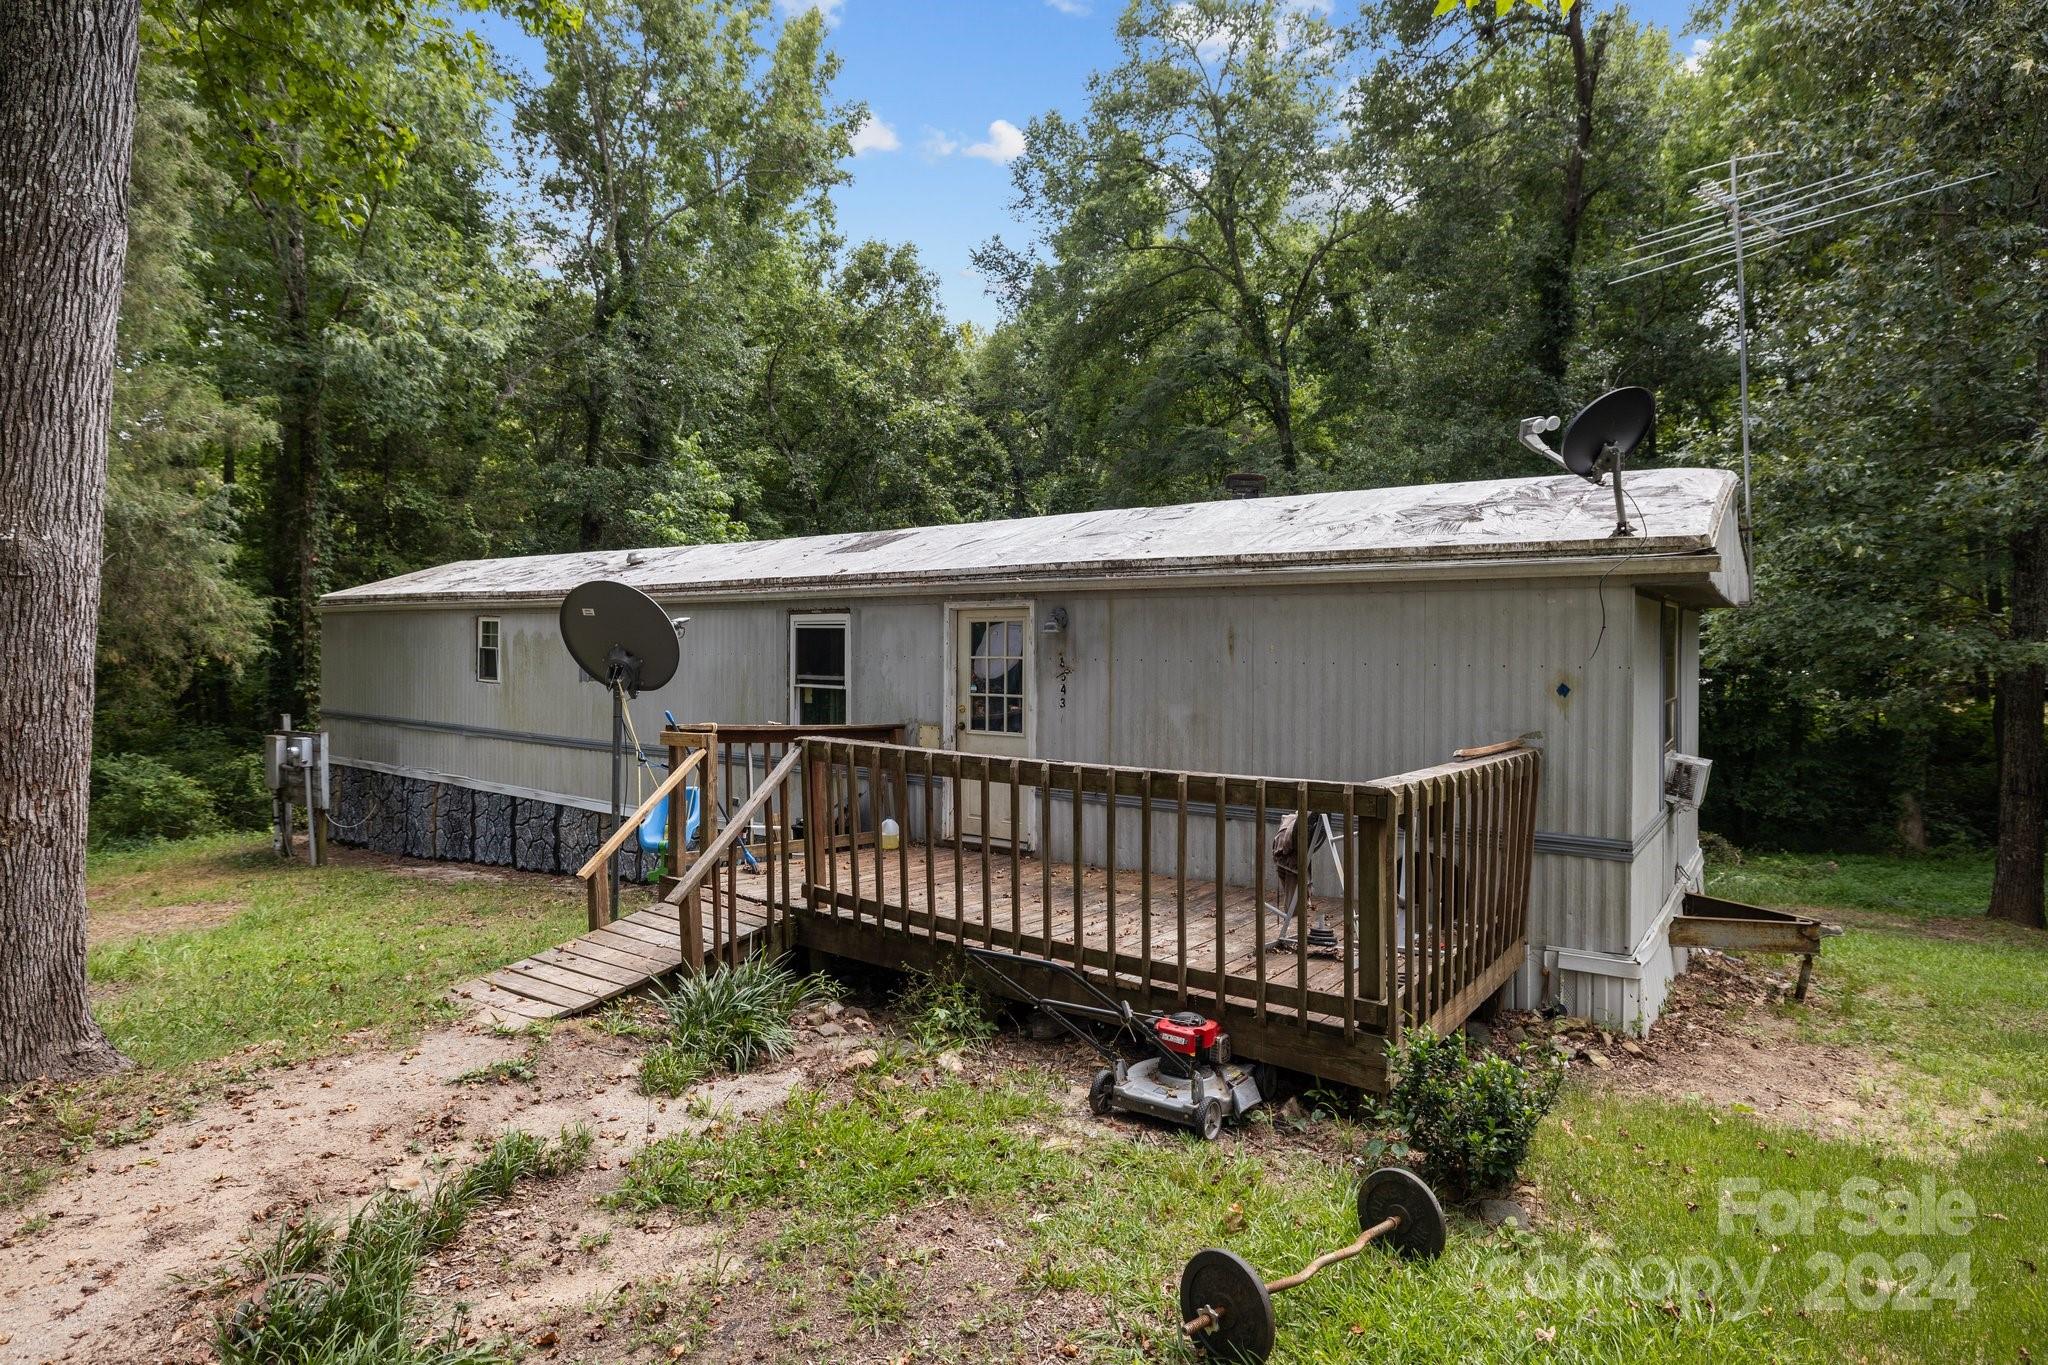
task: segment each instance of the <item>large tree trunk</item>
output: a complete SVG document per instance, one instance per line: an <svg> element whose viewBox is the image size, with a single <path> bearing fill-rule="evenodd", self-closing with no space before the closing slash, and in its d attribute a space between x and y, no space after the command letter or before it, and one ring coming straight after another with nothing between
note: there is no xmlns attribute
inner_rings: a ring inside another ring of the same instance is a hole
<svg viewBox="0 0 2048 1365"><path fill-rule="evenodd" d="M1998 755L1998 843L1989 914L1996 918L2036 928L2044 927L2044 810L2048 803L2048 747L2044 739L2044 690L2048 688L2048 670L2038 664L2004 670L1996 680L1995 712ZM2036 526L2013 538L2010 621L2014 644L2048 644L2048 531Z"/></svg>
<svg viewBox="0 0 2048 1365"><path fill-rule="evenodd" d="M111 380L127 229L128 185L138 52L138 0L0 0L0 358L0 766L0 1083L100 1074L124 1064L90 1017L86 986L84 869Z"/></svg>

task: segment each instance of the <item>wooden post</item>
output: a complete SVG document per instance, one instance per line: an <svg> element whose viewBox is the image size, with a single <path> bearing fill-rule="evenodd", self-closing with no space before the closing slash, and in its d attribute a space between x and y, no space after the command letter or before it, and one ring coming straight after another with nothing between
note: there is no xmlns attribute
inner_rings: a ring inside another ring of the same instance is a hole
<svg viewBox="0 0 2048 1365"><path fill-rule="evenodd" d="M803 759L805 812L804 821L806 908L814 912L818 909L819 874L821 861L829 856L828 815L828 770L822 751L824 745L807 740L801 741L804 751Z"/></svg>
<svg viewBox="0 0 2048 1365"><path fill-rule="evenodd" d="M700 847L708 849L719 833L719 743L716 725L708 725L698 731L706 755L698 767L700 820L699 829ZM679 911L679 925L690 940L685 946L685 960L694 959L697 970L702 971L704 962L703 937L705 924L702 881L690 897L687 915ZM717 935L715 868L705 880L714 881L711 929L715 941Z"/></svg>
<svg viewBox="0 0 2048 1365"><path fill-rule="evenodd" d="M1401 1035L1401 1006L1398 987L1403 938L1398 930L1399 920L1396 837L1402 811L1402 798L1396 790L1386 792L1386 815L1376 826L1371 848L1366 855L1372 869L1368 876L1374 893L1368 900L1363 880L1360 895L1360 929L1373 937L1361 945L1361 963L1377 961L1385 1010L1383 1032L1388 1045L1398 1042ZM1372 940L1377 940L1377 953L1367 951Z"/></svg>

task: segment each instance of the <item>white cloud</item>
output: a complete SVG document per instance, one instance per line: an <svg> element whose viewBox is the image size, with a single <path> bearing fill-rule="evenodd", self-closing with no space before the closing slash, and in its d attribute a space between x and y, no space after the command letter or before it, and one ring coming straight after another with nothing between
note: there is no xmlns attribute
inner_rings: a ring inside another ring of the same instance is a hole
<svg viewBox="0 0 2048 1365"><path fill-rule="evenodd" d="M937 157L949 156L959 149L958 140L937 129L927 126L921 148L928 156Z"/></svg>
<svg viewBox="0 0 2048 1365"><path fill-rule="evenodd" d="M1711 50L1714 44L1711 38L1701 37L1694 40L1690 54L1681 65L1688 73L1696 73L1701 69L1705 57Z"/></svg>
<svg viewBox="0 0 2048 1365"><path fill-rule="evenodd" d="M827 26L836 26L839 21L844 0L778 0L778 6L786 16L793 16L811 10L818 10Z"/></svg>
<svg viewBox="0 0 2048 1365"><path fill-rule="evenodd" d="M1084 16L1090 13L1089 6L1081 0L1045 0L1046 4L1060 13L1072 16Z"/></svg>
<svg viewBox="0 0 2048 1365"><path fill-rule="evenodd" d="M853 134L851 140L851 148L854 155L858 156L871 152L892 152L901 148L901 140L893 127L869 114Z"/></svg>
<svg viewBox="0 0 2048 1365"><path fill-rule="evenodd" d="M982 158L1004 165L1023 155L1026 149L1026 141L1022 131L1006 120L996 119L989 124L987 140L968 145L963 151L964 155Z"/></svg>

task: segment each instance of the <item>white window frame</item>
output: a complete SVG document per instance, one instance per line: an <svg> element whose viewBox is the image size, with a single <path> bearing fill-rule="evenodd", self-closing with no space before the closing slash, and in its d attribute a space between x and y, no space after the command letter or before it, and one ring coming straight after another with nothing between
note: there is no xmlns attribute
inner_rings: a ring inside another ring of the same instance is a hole
<svg viewBox="0 0 2048 1365"><path fill-rule="evenodd" d="M494 685L501 682L504 670L502 618L496 616L480 615L474 618L473 635L473 667L477 682ZM493 628L493 642L490 646L494 676L488 677L483 676L484 628L487 623Z"/></svg>
<svg viewBox="0 0 2048 1365"><path fill-rule="evenodd" d="M854 715L854 695L851 683L852 675L853 648L850 611L834 612L791 613L787 637L788 712L790 725L801 725L800 684L797 673L797 633L800 628L839 628L844 637L842 688L845 698L845 714L849 723Z"/></svg>

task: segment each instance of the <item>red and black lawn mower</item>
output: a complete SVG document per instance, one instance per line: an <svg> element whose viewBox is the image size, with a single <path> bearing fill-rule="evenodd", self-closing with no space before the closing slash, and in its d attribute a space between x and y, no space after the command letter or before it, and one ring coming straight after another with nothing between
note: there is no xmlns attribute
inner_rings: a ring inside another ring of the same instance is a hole
<svg viewBox="0 0 2048 1365"><path fill-rule="evenodd" d="M964 949L969 958L1010 993L1028 1001L1112 1063L1095 1075L1088 1102L1097 1116L1116 1111L1144 1114L1194 1129L1206 1140L1215 1140L1227 1119L1247 1113L1263 1101L1251 1065L1232 1061L1229 1038L1216 1021L1194 1012L1144 1013L1114 999L1069 964L972 946ZM1154 1054L1132 1063L1080 1022L1105 1023L1131 1035ZM1034 971L1050 974L1074 987L1081 1000L1053 998L1025 989L1014 975Z"/></svg>

